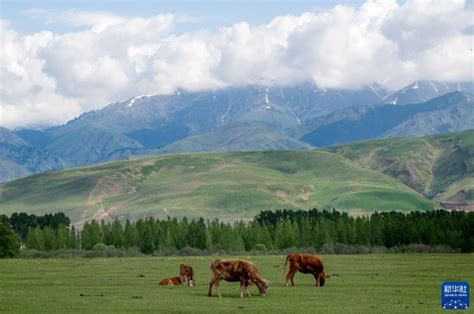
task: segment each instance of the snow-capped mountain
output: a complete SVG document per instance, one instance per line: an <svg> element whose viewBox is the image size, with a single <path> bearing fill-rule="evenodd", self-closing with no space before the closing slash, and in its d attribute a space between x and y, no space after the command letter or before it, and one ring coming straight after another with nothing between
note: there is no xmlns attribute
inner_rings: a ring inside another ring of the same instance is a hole
<svg viewBox="0 0 474 314"><path fill-rule="evenodd" d="M399 105L412 104L424 102L436 97L455 91L469 93L474 93L474 82L462 82L448 83L424 80L420 80L412 83L399 90L390 93L383 98L383 102L388 104Z"/></svg>

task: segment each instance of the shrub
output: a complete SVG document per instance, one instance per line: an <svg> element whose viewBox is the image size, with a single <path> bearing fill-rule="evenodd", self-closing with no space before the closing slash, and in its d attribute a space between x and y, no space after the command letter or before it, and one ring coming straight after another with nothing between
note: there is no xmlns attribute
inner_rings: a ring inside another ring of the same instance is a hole
<svg viewBox="0 0 474 314"><path fill-rule="evenodd" d="M258 243L254 246L253 251L255 253L264 254L268 251L267 247L263 244L262 243Z"/></svg>
<svg viewBox="0 0 474 314"><path fill-rule="evenodd" d="M192 248L192 247L187 246L182 249L181 248L180 255L183 256L202 256L203 254L203 253L200 249L196 248Z"/></svg>
<svg viewBox="0 0 474 314"><path fill-rule="evenodd" d="M94 250L92 251L104 251L108 249L108 246L106 244L102 243L98 243L94 245L92 249Z"/></svg>

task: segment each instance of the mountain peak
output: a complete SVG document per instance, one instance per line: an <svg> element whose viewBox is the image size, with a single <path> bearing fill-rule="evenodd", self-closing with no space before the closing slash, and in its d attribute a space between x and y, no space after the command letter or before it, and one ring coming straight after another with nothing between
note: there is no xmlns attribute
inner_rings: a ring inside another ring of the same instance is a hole
<svg viewBox="0 0 474 314"><path fill-rule="evenodd" d="M146 98L151 96L149 95L139 95L141 96L136 96L130 99L127 105L127 107L130 107L134 105L137 100L141 100L142 98Z"/></svg>
<svg viewBox="0 0 474 314"><path fill-rule="evenodd" d="M385 96L383 100L385 104L400 105L421 103L442 95L456 91L461 92L474 93L474 86L473 82L459 82L449 83L426 80L417 80L404 87Z"/></svg>
<svg viewBox="0 0 474 314"><path fill-rule="evenodd" d="M0 144L6 143L7 144L18 146L29 146L29 144L10 130L6 128L0 126Z"/></svg>

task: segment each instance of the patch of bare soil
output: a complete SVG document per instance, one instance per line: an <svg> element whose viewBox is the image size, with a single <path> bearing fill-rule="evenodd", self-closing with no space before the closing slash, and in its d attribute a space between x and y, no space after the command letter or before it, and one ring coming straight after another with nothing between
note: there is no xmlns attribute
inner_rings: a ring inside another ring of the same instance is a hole
<svg viewBox="0 0 474 314"><path fill-rule="evenodd" d="M420 179L418 175L414 169L413 166L413 162L409 162L407 165L407 170L410 176L410 182L413 184L418 184Z"/></svg>
<svg viewBox="0 0 474 314"><path fill-rule="evenodd" d="M440 202L440 205L445 208L449 210L460 211L466 211L471 212L469 211L474 211L474 204L462 204L448 203Z"/></svg>
<svg viewBox="0 0 474 314"><path fill-rule="evenodd" d="M365 211L362 209L351 209L348 213L350 216L355 217L362 217L369 216L374 212Z"/></svg>
<svg viewBox="0 0 474 314"><path fill-rule="evenodd" d="M87 201L87 205L95 205L99 204L100 206L99 210L93 214L88 216L87 211L84 211L81 215L79 221L74 225L81 229L85 222L92 220L100 221L106 219L114 219L112 213L120 209L120 204L107 208L101 203L104 199L116 196L119 196L126 193L131 193L135 192L135 188L126 183L117 176L104 176L94 186L89 193Z"/></svg>
<svg viewBox="0 0 474 314"><path fill-rule="evenodd" d="M87 204L93 204L102 201L103 199L122 195L122 194L134 192L135 188L124 182L119 177L113 176L104 176L99 180L90 192L88 197Z"/></svg>
<svg viewBox="0 0 474 314"><path fill-rule="evenodd" d="M314 194L315 190L315 186L313 185L309 185L307 188L303 189L300 190L299 198L305 201L309 201L309 198Z"/></svg>

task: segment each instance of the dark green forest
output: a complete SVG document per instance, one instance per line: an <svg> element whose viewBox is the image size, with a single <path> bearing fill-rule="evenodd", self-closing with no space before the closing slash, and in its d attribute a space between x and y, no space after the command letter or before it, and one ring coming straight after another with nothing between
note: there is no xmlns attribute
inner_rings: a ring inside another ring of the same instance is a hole
<svg viewBox="0 0 474 314"><path fill-rule="evenodd" d="M150 218L143 219L133 222L128 220L123 224L117 220L112 222L87 222L80 232L70 225L70 220L63 213L49 214L42 216L29 215L24 213L1 217L2 230L11 229L9 236L18 247L40 251L50 251L66 249L101 250L106 249L125 249L134 248L144 254L167 252L175 253L183 251L193 254L232 253L257 251L261 253L272 252L280 252L292 248L319 250L337 246L370 248L381 247L386 249L397 248L415 244L430 246L443 246L459 252L474 252L474 213L441 210L405 213L395 212L380 212L365 216L353 217L344 212L311 209L307 211L299 210L264 210L250 222L239 221L232 223L226 223L216 220L167 218L162 220ZM19 251L10 249L9 253L3 256L13 256Z"/></svg>

